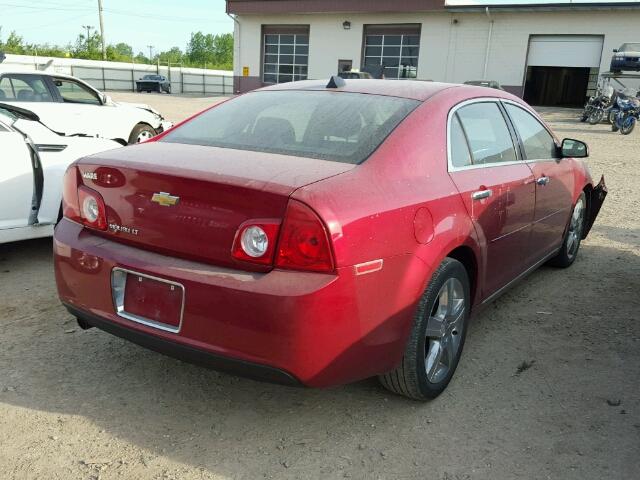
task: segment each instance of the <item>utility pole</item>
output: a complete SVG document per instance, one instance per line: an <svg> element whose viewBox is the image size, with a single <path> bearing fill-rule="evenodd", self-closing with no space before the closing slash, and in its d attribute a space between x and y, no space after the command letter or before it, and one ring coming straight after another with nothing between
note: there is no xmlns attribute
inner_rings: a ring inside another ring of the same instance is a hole
<svg viewBox="0 0 640 480"><path fill-rule="evenodd" d="M152 53L154 46L150 45L149 45L146 46L149 48L149 59L151 63L153 59L153 57Z"/></svg>
<svg viewBox="0 0 640 480"><path fill-rule="evenodd" d="M101 39L102 57L103 61L107 59L106 55L105 38L104 28L103 13L102 0L98 0L99 19Z"/></svg>
<svg viewBox="0 0 640 480"><path fill-rule="evenodd" d="M86 43L87 45L87 51L89 51L90 47L90 30L94 28L93 26L87 25L83 25L82 28L85 28L87 31Z"/></svg>

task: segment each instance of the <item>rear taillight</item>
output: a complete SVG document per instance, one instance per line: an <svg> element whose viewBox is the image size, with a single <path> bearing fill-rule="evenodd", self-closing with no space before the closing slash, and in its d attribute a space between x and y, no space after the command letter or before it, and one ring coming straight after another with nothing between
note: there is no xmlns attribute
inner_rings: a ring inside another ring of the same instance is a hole
<svg viewBox="0 0 640 480"><path fill-rule="evenodd" d="M241 225L236 234L232 250L232 255L235 259L248 262L266 265L272 264L280 225L279 221L265 220L252 220Z"/></svg>
<svg viewBox="0 0 640 480"><path fill-rule="evenodd" d="M63 213L64 217L76 222L80 223L88 227L100 230L107 230L106 208L103 198L98 192L83 185L79 185L78 178L78 171L75 166L71 166L66 171L63 182Z"/></svg>
<svg viewBox="0 0 640 480"><path fill-rule="evenodd" d="M304 204L295 200L290 200L287 208L276 255L275 266L279 268L324 272L328 272L334 269L333 257L329 237L322 221L314 211Z"/></svg>
<svg viewBox="0 0 640 480"><path fill-rule="evenodd" d="M106 210L104 201L101 195L97 192L85 186L78 187L78 197L82 222L86 226L100 230L107 230Z"/></svg>
<svg viewBox="0 0 640 480"><path fill-rule="evenodd" d="M72 165L66 170L63 181L63 187L62 204L63 216L69 219L77 222L81 222L78 198L78 171L76 166Z"/></svg>

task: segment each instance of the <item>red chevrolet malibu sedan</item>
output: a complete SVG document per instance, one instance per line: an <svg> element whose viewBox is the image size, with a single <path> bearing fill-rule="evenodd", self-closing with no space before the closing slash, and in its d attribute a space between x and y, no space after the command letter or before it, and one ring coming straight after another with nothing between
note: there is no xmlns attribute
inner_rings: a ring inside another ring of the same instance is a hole
<svg viewBox="0 0 640 480"><path fill-rule="evenodd" d="M546 262L565 268L575 260L580 243L590 230L606 194L604 182L595 185L581 157L587 157L587 145L571 138L560 141L529 106L506 92L478 87L414 81L333 80L305 81L270 87L234 98L205 111L150 142L82 158L66 171L62 219L55 230L55 270L60 299L83 328L96 327L160 352L235 373L283 383L322 387L378 376L386 388L415 399L433 398L446 388L460 359L470 314L497 297L513 283Z"/></svg>

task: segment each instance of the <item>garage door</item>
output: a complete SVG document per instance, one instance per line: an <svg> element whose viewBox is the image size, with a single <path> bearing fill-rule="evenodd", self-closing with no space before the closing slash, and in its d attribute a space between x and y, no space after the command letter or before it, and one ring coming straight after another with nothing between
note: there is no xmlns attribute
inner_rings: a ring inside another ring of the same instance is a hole
<svg viewBox="0 0 640 480"><path fill-rule="evenodd" d="M603 42L603 37L599 36L557 35L559 36L546 35L530 36L529 52L527 62L527 66L582 67L599 67L601 58Z"/></svg>

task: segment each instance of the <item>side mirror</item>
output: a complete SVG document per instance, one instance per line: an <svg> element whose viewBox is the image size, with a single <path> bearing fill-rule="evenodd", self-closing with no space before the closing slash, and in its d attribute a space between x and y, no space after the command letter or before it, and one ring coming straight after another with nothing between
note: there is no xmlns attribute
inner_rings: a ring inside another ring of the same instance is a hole
<svg viewBox="0 0 640 480"><path fill-rule="evenodd" d="M584 158L589 156L588 148L587 144L581 141L569 138L565 138L562 142L561 149L561 157L566 158L570 157L573 158Z"/></svg>
<svg viewBox="0 0 640 480"><path fill-rule="evenodd" d="M113 103L113 102L110 96L105 94L101 94L101 100L103 105L108 105Z"/></svg>

